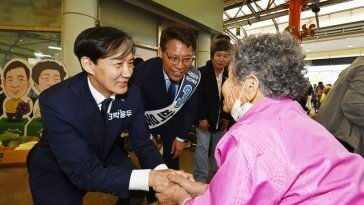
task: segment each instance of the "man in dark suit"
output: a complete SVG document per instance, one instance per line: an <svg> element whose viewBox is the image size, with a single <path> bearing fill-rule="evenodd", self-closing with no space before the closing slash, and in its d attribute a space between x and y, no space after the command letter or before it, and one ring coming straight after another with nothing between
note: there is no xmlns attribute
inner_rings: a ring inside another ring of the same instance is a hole
<svg viewBox="0 0 364 205"><path fill-rule="evenodd" d="M316 117L316 120L332 133L348 151L356 153L364 157L364 82L364 57L358 57L351 65L343 70L338 77L333 86L330 90Z"/></svg>
<svg viewBox="0 0 364 205"><path fill-rule="evenodd" d="M132 136L132 145L142 168L166 168L158 151L149 138L149 132L145 118L141 94L138 88L128 83L133 71L133 61L134 49L132 39L124 32L112 27L97 27L87 29L78 36L75 43L74 50L84 71L69 79L53 86L40 94L39 99L43 125L43 134L40 141L30 152L27 159L31 192L35 204L82 204L82 199L87 191L111 193L125 199L130 199L126 204L142 204L143 197L134 196L134 190L149 190L149 186L153 186L166 180L166 176L171 170L156 171L152 170L136 170L127 153L123 149L123 141L120 135L126 129ZM128 198L131 190L132 197Z"/></svg>
<svg viewBox="0 0 364 205"><path fill-rule="evenodd" d="M153 136L160 136L163 143L163 158L169 168L175 169L179 169L179 160L178 156L182 153L185 146L185 141L192 126L197 106L197 91L194 92L198 85L200 72L191 65L195 59L194 54L196 47L196 40L194 31L186 27L174 26L170 26L163 30L160 40L159 57L150 59L138 65L133 76L133 80L141 90L143 96L147 119L151 132ZM194 85L186 85L187 81ZM170 90L178 91L178 94L174 92ZM174 110L177 106L180 110Z"/></svg>
<svg viewBox="0 0 364 205"><path fill-rule="evenodd" d="M215 147L227 129L228 124L230 120L230 114L223 111L223 96L221 90L222 85L228 76L228 69L227 67L230 61L230 48L231 46L229 41L225 39L216 39L211 46L211 60L207 62L205 66L199 68L201 75L201 80L199 88L198 104L198 108L195 125L196 129L197 144L195 152L194 167L194 180L206 183L208 176L208 167L210 167L211 177L216 173L217 168L214 156Z"/></svg>

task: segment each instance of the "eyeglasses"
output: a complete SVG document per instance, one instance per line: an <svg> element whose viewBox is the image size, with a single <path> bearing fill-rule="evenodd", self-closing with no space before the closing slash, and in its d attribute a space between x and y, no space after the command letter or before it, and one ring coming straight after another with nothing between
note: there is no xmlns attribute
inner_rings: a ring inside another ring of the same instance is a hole
<svg viewBox="0 0 364 205"><path fill-rule="evenodd" d="M170 62L170 63L175 64L179 64L177 63L182 62L183 65L190 65L195 59L195 57L194 56L190 57L185 57L183 58L175 56L169 56L167 52L165 51L164 51Z"/></svg>

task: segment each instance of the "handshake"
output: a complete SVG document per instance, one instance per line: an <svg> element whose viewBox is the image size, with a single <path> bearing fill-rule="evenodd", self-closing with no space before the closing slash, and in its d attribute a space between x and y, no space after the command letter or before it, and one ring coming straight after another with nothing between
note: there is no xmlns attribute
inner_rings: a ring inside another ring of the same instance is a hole
<svg viewBox="0 0 364 205"><path fill-rule="evenodd" d="M181 205L185 204L190 200L195 197L204 193L208 185L200 182L195 182L192 175L181 170L175 171L177 170L168 169L166 170L151 170L149 177L149 184L156 192L156 197L161 205L174 205L176 204Z"/></svg>

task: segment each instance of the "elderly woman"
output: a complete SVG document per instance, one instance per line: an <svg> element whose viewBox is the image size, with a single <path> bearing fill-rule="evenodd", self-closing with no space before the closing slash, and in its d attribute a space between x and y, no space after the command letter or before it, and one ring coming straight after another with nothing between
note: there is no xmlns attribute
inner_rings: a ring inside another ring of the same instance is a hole
<svg viewBox="0 0 364 205"><path fill-rule="evenodd" d="M224 84L223 91L225 98L224 110L230 112L237 122L224 136L217 146L215 156L219 169L209 185L190 181L178 175L170 175L169 179L178 185L161 186L155 187L158 198L162 204L198 204L202 205L255 204L364 204L364 160L358 155L349 153L324 127L308 117L296 100L304 94L309 82L304 76L304 57L299 44L290 34L263 34L245 38L237 46L235 51L231 78Z"/></svg>

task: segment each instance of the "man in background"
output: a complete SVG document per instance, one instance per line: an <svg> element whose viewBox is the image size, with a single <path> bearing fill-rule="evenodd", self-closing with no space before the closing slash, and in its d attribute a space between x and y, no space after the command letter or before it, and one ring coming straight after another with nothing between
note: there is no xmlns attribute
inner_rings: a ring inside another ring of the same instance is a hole
<svg viewBox="0 0 364 205"><path fill-rule="evenodd" d="M330 131L349 151L357 153L364 157L364 57L358 57L349 67L343 70L334 84L331 88L325 100L321 106L317 115L316 120Z"/></svg>
<svg viewBox="0 0 364 205"><path fill-rule="evenodd" d="M152 136L160 136L163 144L163 158L169 168L175 169L179 169L179 158L185 147L185 142L191 129L196 111L197 105L197 95L195 91L199 82L199 71L191 65L195 59L196 39L194 31L189 28L181 26L170 26L163 30L160 39L159 57L153 58L137 65L133 78L133 82L141 89L146 112L146 116Z"/></svg>

